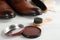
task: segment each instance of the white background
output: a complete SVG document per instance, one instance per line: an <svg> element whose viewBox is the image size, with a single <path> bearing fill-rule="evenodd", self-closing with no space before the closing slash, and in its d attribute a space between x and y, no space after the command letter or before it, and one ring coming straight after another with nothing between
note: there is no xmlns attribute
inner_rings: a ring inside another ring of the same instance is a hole
<svg viewBox="0 0 60 40"><path fill-rule="evenodd" d="M9 38L4 37L2 31L7 27L12 24L21 24L28 25L33 22L34 17L25 17L17 16L14 18L10 20L1 20L0 18L0 40L60 40L60 7L59 2L60 1L56 0L57 4L56 2L56 8L55 6L56 10L55 12L49 11L47 13L40 16L38 16L44 18L42 19L48 18L46 17L52 18L52 22L49 23L40 27L42 31L42 32L41 36L35 39L31 39L25 38L22 36L18 36L10 38L8 37Z"/></svg>

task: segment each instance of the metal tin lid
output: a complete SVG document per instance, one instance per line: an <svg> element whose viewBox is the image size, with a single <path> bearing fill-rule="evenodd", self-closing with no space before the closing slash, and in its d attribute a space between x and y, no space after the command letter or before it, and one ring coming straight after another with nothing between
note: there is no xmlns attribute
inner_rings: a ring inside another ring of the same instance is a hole
<svg viewBox="0 0 60 40"><path fill-rule="evenodd" d="M27 38L36 38L40 36L41 34L41 29L37 27L33 26L27 26L23 31L22 35Z"/></svg>

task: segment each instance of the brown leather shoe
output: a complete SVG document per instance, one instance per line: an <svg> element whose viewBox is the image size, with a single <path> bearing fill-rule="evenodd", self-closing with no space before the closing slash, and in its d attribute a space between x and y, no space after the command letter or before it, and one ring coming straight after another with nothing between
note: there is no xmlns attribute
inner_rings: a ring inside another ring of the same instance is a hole
<svg viewBox="0 0 60 40"><path fill-rule="evenodd" d="M10 5L14 10L18 12L18 14L23 15L27 15L30 16L28 15L33 16L40 15L41 14L38 10L40 9L38 7L33 5L25 0L7 0L8 4L10 4Z"/></svg>
<svg viewBox="0 0 60 40"><path fill-rule="evenodd" d="M47 7L46 6L42 1L38 0L32 0L33 3L40 8L42 12L46 12L47 11Z"/></svg>
<svg viewBox="0 0 60 40"><path fill-rule="evenodd" d="M3 19L9 19L15 17L15 13L14 12L8 4L3 0L1 0L0 3L0 18Z"/></svg>

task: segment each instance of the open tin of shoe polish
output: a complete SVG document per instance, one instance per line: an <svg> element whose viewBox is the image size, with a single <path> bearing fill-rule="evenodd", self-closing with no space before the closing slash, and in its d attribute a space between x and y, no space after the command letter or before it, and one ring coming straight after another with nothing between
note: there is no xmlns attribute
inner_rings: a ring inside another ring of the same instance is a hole
<svg viewBox="0 0 60 40"><path fill-rule="evenodd" d="M34 20L33 25L36 26L40 26L41 23L43 23L43 19L39 17L38 17L34 18Z"/></svg>
<svg viewBox="0 0 60 40"><path fill-rule="evenodd" d="M20 25L10 25L10 27L7 27L4 32L6 36L14 36L21 35L22 31L23 33L23 29L24 29L22 24L18 24Z"/></svg>
<svg viewBox="0 0 60 40"><path fill-rule="evenodd" d="M26 26L23 31L22 34L24 37L29 38L36 38L40 36L41 34L41 29L37 27L33 26Z"/></svg>

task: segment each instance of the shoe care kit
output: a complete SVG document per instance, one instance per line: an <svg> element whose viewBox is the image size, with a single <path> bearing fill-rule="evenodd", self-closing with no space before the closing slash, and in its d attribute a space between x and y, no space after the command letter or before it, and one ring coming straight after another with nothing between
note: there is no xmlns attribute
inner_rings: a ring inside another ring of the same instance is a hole
<svg viewBox="0 0 60 40"><path fill-rule="evenodd" d="M23 16L33 16L31 17L41 15L46 12L47 12L47 8L48 9L46 5L44 4L45 3L40 0L31 0L29 3L28 0L0 0L0 19L11 19L16 17L16 15ZM41 28L37 27L39 26L41 26L39 25L43 23L43 19L39 17L35 17L33 22L32 25L28 25L24 26L23 24L17 24L15 25L13 24L8 27L4 30L4 35L7 36L11 37L18 36L22 35L27 38L36 38L40 36L42 31Z"/></svg>

